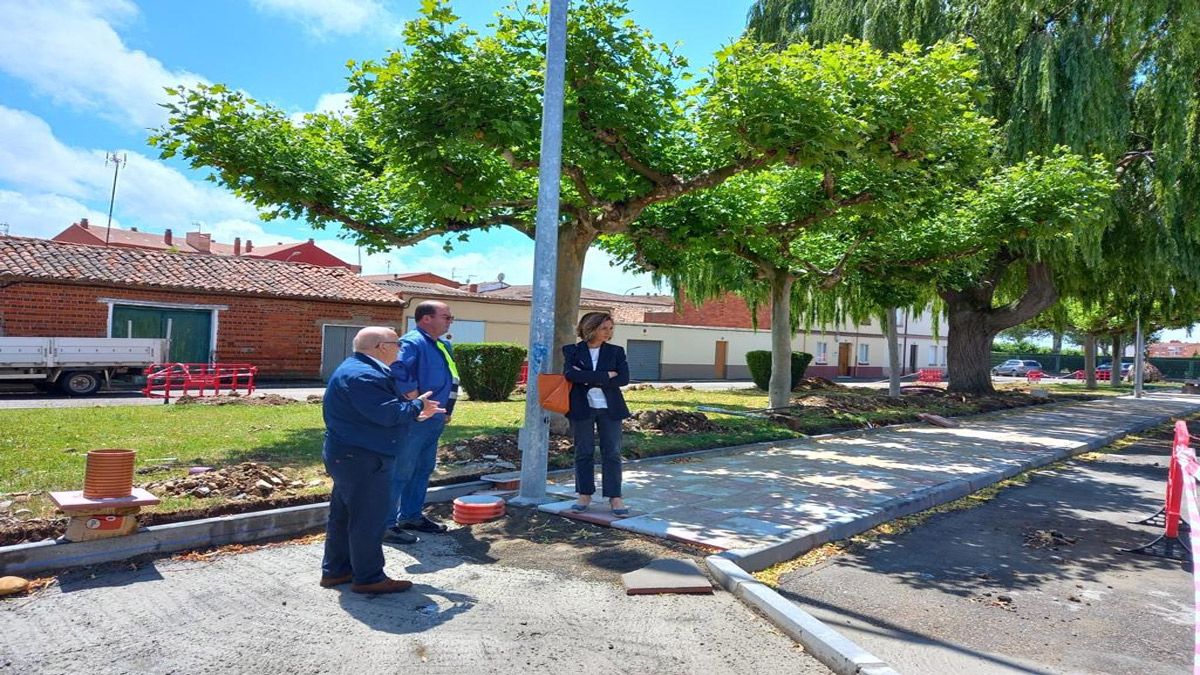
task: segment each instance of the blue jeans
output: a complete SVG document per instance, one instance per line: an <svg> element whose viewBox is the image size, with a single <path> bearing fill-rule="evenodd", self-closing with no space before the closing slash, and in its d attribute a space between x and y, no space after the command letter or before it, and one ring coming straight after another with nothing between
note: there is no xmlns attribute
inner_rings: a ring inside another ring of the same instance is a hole
<svg viewBox="0 0 1200 675"><path fill-rule="evenodd" d="M352 574L354 584L369 584L385 579L382 545L385 518L391 508L386 496L393 471L394 458L357 448L342 446L333 448L327 440L323 454L326 470L333 480L322 569L323 576L336 577Z"/></svg>
<svg viewBox="0 0 1200 675"><path fill-rule="evenodd" d="M391 519L389 523L417 519L422 513L430 478L436 463L436 453L440 436L446 425L445 415L440 414L424 421L411 423L404 428L405 437L402 441L392 480L390 496L392 507Z"/></svg>
<svg viewBox="0 0 1200 675"><path fill-rule="evenodd" d="M603 496L607 498L621 498L622 469L621 444L621 421L609 418L606 409L591 409L589 417L582 420L571 420L575 450L575 478L576 492L581 495L591 495L595 493L594 464L595 435L598 429L600 444Z"/></svg>

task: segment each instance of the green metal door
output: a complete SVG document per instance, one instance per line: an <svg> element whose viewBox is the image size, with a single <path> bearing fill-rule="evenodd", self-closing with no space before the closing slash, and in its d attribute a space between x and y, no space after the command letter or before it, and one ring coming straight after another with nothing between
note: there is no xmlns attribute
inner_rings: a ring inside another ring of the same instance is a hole
<svg viewBox="0 0 1200 675"><path fill-rule="evenodd" d="M196 363L209 363L212 354L211 331L213 314L209 311L114 305L112 316L112 337L150 338L170 338L167 360L173 362Z"/></svg>

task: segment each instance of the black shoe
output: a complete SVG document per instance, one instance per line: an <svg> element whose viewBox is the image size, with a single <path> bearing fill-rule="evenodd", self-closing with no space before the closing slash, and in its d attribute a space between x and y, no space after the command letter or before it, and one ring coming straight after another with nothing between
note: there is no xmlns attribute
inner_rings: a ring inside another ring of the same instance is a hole
<svg viewBox="0 0 1200 675"><path fill-rule="evenodd" d="M404 530L397 526L393 526L386 529L383 538L383 542L397 544L411 544L419 542L418 536Z"/></svg>
<svg viewBox="0 0 1200 675"><path fill-rule="evenodd" d="M447 531L446 526L431 519L424 515L422 515L417 518L409 520L398 521L395 527L407 530L414 530L427 533L443 533Z"/></svg>

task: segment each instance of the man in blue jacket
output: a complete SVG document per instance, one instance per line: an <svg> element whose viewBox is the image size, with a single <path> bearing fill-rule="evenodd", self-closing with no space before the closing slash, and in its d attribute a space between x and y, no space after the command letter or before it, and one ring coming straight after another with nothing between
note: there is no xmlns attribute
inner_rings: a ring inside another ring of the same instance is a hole
<svg viewBox="0 0 1200 675"><path fill-rule="evenodd" d="M396 359L399 347L396 331L385 327L368 327L360 330L353 340L354 352L331 375L323 401L323 415L326 428L323 456L326 469L333 481L320 586L329 588L350 582L352 592L375 594L400 592L412 587L411 581L391 579L384 573L382 539L387 517L392 508L388 493L397 457L405 464L402 441L405 435L427 423L429 418L446 412L427 392L410 400L397 395L388 366Z"/></svg>
<svg viewBox="0 0 1200 675"><path fill-rule="evenodd" d="M451 418L459 386L457 367L454 363L450 343L442 338L448 331L454 318L445 302L423 301L414 308L416 328L401 337L399 357L391 367L396 389L404 398L415 399L420 391L431 392L431 398L445 403L445 413L437 415L406 433L402 441L404 455L415 458L412 464L400 464L396 466L391 495L394 507L394 519L384 536L384 541L403 544L416 542L417 537L407 530L431 533L445 532L447 527L422 514L430 477L435 467L437 449L441 433Z"/></svg>

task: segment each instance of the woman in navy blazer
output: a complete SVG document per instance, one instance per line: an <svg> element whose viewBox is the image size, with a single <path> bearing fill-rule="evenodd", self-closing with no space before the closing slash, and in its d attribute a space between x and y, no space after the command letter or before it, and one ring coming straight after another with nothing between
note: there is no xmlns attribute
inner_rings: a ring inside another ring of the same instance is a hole
<svg viewBox="0 0 1200 675"><path fill-rule="evenodd" d="M562 346L565 378L573 383L570 394L570 406L567 416L572 428L575 448L575 481L578 499L570 508L577 512L586 511L595 492L594 459L595 439L598 431L601 456L603 496L609 499L612 512L620 517L630 513L622 500L621 485L621 421L631 415L619 387L629 384L629 370L624 349L607 343L612 339L614 322L609 313L589 312L582 317L577 327L580 343Z"/></svg>

